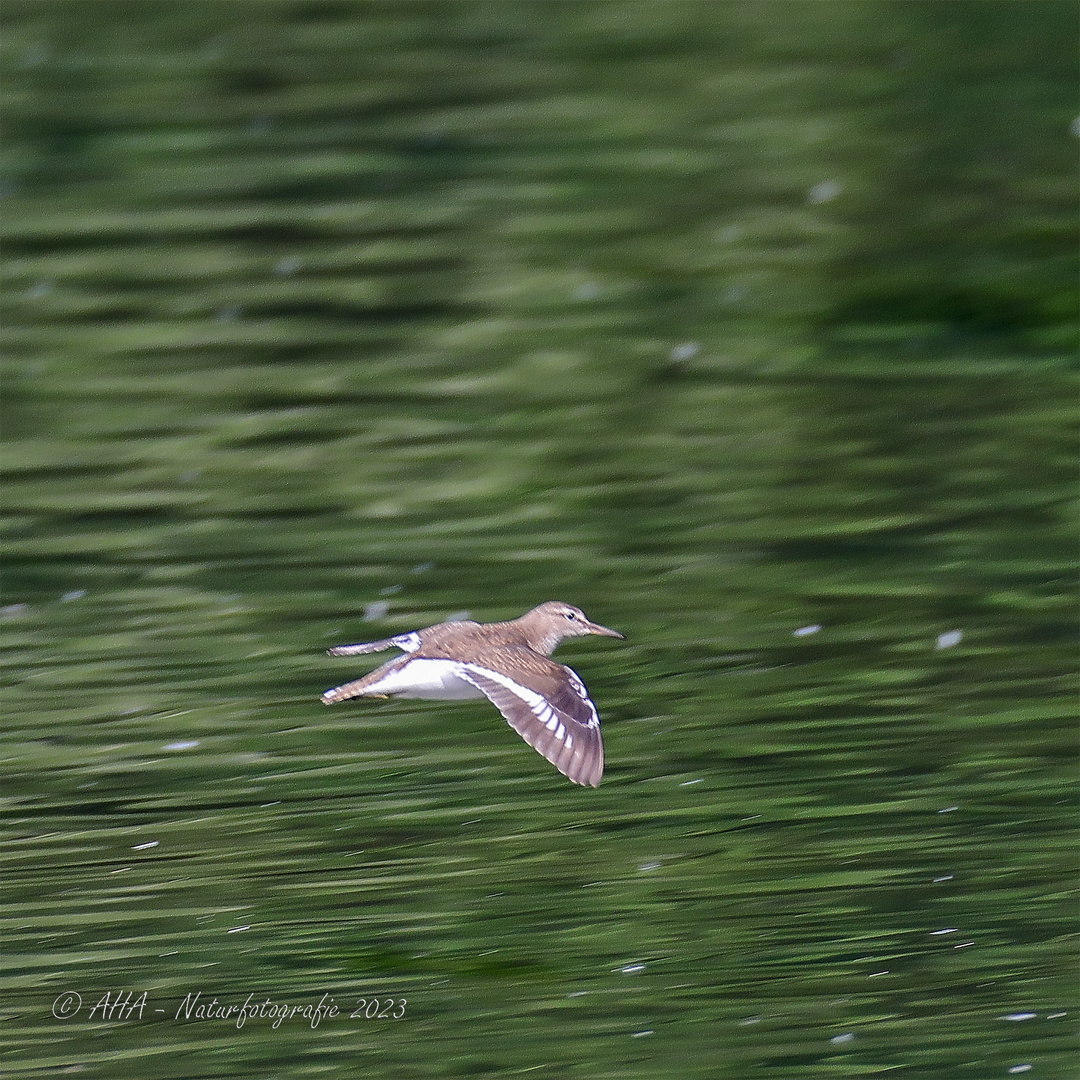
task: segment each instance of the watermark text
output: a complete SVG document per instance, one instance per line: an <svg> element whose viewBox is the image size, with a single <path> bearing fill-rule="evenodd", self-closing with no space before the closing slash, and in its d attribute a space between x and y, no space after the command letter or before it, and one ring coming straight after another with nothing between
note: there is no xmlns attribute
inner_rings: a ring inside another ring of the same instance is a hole
<svg viewBox="0 0 1080 1080"><path fill-rule="evenodd" d="M408 1001L403 997L351 997L338 1004L332 994L325 993L318 999L283 1001L249 992L245 997L226 998L205 994L200 990L188 992L178 1004L159 1004L153 1001L147 991L111 990L86 998L76 991L64 991L52 1003L52 1015L62 1021L79 1017L88 1022L128 1022L149 1019L167 1019L182 1023L224 1023L241 1030L248 1021L266 1024L275 1030L286 1024L303 1024L315 1030L324 1022L345 1021L391 1021L404 1019Z"/></svg>

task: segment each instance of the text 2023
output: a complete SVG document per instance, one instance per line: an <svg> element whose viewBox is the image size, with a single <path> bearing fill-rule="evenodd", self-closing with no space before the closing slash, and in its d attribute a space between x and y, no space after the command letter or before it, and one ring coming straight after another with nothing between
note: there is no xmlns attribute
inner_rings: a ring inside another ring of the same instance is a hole
<svg viewBox="0 0 1080 1080"><path fill-rule="evenodd" d="M359 998L356 1003L356 1007L350 1015L350 1019L401 1019L405 1016L406 999L393 999Z"/></svg>

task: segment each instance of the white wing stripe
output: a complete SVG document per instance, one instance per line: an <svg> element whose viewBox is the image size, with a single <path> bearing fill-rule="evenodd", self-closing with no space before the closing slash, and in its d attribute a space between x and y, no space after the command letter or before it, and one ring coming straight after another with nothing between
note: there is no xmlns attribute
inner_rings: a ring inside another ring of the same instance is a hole
<svg viewBox="0 0 1080 1080"><path fill-rule="evenodd" d="M577 675L572 669L567 668L568 676L568 680L571 686L588 708L590 716L587 726L591 728L599 728L599 718L594 705L588 695L588 691L583 683Z"/></svg>
<svg viewBox="0 0 1080 1080"><path fill-rule="evenodd" d="M548 730L555 731L559 724L558 718L545 698L541 695L525 687L508 676L477 664L461 663L465 670L473 669L513 693L528 706L535 716ZM588 708L590 714L586 727L599 728L599 717L584 685L574 672L568 670L570 684Z"/></svg>
<svg viewBox="0 0 1080 1080"><path fill-rule="evenodd" d="M506 676L493 670L472 664L462 664L466 670L474 669L486 677L502 686L511 692L526 704L537 718L548 727L553 730L558 721L546 700L542 695L530 690ZM552 718L549 722L544 720L545 713Z"/></svg>
<svg viewBox="0 0 1080 1080"><path fill-rule="evenodd" d="M416 632L412 632L397 636L391 639L392 643L398 648L408 653L416 652L420 647L420 635Z"/></svg>
<svg viewBox="0 0 1080 1080"><path fill-rule="evenodd" d="M603 750L595 707L585 694L580 698L586 705L587 719L583 721L566 713L545 699L543 695L523 685L507 675L476 663L458 662L458 677L471 682L493 702L510 725L522 738L575 783L594 787L598 786L603 770ZM579 680L575 680L572 687L579 695L583 689Z"/></svg>

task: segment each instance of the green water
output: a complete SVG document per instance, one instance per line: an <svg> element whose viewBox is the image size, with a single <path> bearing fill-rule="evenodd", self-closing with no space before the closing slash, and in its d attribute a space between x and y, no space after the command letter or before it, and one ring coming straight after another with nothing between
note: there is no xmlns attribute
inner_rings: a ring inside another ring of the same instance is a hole
<svg viewBox="0 0 1080 1080"><path fill-rule="evenodd" d="M1066 1078L1077 1075L1075 515L1076 197L1076 6L1056 3L72 3L8 0L3 9L3 394L3 1061L11 1077L519 1076L597 1078ZM520 740L487 703L371 702L322 707L318 694L371 665L324 656L326 646L414 629L464 610L481 620L511 617L548 598L572 602L628 639L569 642L558 654L586 680L603 721L608 771L598 791L572 787ZM218 1015L247 1001L264 1015Z"/></svg>

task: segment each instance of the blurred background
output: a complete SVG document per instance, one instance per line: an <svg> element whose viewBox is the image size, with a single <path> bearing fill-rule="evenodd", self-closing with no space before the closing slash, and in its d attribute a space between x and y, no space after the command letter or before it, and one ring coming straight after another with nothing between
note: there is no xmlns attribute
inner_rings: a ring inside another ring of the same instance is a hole
<svg viewBox="0 0 1080 1080"><path fill-rule="evenodd" d="M1077 6L1070 2L433 2L119 3L6 0L3 12L3 550L6 1066L9 1076L287 1076L716 1078L1069 1076L1076 1067L1075 366L1077 347ZM327 646L415 629L463 611L482 621L512 617L548 598L572 602L628 640L569 642L558 655L587 681L604 723L608 771L597 792L570 786L483 703L318 703L321 691L372 666L324 656ZM312 1006L328 994L343 1013L321 1023L176 1019L182 1000ZM349 1019L359 1000L408 1002L399 1018ZM146 992L144 1009L106 1015L101 999Z"/></svg>

